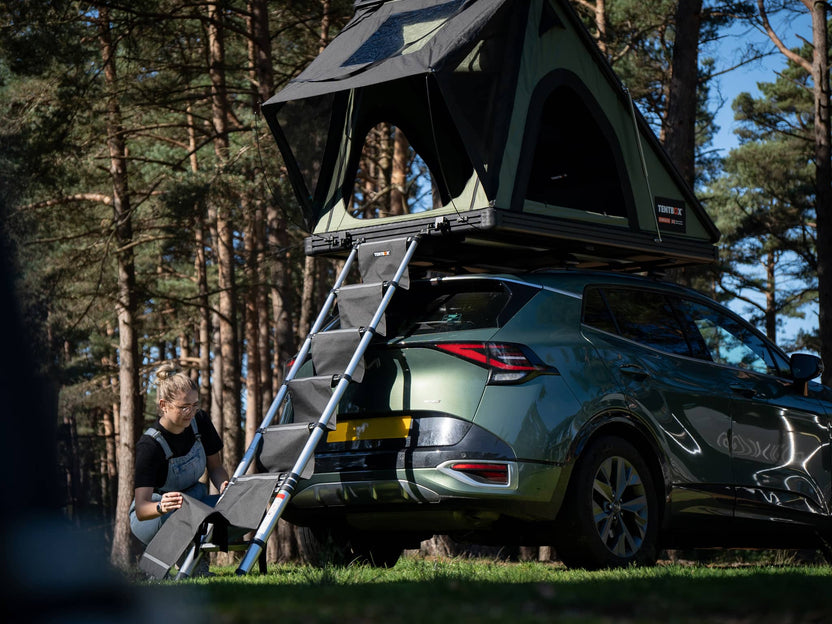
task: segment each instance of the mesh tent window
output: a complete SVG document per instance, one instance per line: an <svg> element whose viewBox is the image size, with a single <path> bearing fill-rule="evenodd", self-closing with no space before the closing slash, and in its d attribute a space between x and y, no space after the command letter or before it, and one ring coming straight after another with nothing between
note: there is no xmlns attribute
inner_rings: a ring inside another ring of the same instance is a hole
<svg viewBox="0 0 832 624"><path fill-rule="evenodd" d="M426 202L428 208L446 204L461 193L473 173L473 167L468 157L462 140L434 81L428 77L413 77L388 84L376 85L363 89L357 97L351 121L353 139L350 144L348 161L341 191L343 198L352 198L366 138L372 129L382 124L387 124L398 129L407 137L409 145L429 170L430 184L439 196L439 201ZM359 142L354 137L363 137Z"/></svg>

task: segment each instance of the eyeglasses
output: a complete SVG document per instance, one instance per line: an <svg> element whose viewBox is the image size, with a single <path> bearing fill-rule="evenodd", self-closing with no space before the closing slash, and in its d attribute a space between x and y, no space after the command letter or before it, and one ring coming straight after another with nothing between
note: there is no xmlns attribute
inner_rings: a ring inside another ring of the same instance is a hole
<svg viewBox="0 0 832 624"><path fill-rule="evenodd" d="M178 405L174 403L171 403L171 406L178 410L182 414L186 415L196 411L199 407L199 403L197 401L196 403L184 405Z"/></svg>

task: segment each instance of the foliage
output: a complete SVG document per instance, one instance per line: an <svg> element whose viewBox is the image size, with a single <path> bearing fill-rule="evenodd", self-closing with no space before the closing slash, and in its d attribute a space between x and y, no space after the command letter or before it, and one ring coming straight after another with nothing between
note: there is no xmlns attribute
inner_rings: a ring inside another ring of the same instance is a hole
<svg viewBox="0 0 832 624"><path fill-rule="evenodd" d="M803 69L790 62L774 82L758 84L762 96L756 98L747 93L740 94L733 104L736 119L742 123L737 131L741 146L730 152L725 161L722 175L709 188L708 204L723 235L720 285L724 296L731 299L740 298L747 303L751 320L766 328L771 338L776 325L790 317L803 318L807 305L817 301L817 266L815 225L813 143L813 105L810 78ZM812 53L808 43L798 51L805 57ZM809 344L801 338L801 347Z"/></svg>

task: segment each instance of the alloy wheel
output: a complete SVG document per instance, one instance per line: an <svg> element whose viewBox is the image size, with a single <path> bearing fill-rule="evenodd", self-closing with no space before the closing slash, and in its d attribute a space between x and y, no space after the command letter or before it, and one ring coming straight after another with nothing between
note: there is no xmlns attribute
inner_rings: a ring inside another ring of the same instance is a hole
<svg viewBox="0 0 832 624"><path fill-rule="evenodd" d="M627 459L617 456L612 456L604 460L599 466L593 481L592 504L592 513L596 530L604 546L616 556L624 558L633 556L640 549L647 533L649 513L644 483L634 466Z"/></svg>

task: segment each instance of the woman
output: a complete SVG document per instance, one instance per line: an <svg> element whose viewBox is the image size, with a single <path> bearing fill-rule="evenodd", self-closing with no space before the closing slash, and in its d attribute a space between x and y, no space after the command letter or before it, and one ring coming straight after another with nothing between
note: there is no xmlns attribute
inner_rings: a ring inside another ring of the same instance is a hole
<svg viewBox="0 0 832 624"><path fill-rule="evenodd" d="M199 409L198 389L193 380L170 364L165 364L156 371L159 418L140 438L136 445L135 484L134 500L130 510L131 531L142 543L148 544L172 512L180 508L185 494L211 505L215 504L218 497L208 495L207 485L199 481L207 468L209 479L222 493L228 482L228 474L221 461L222 442L207 413Z"/></svg>

